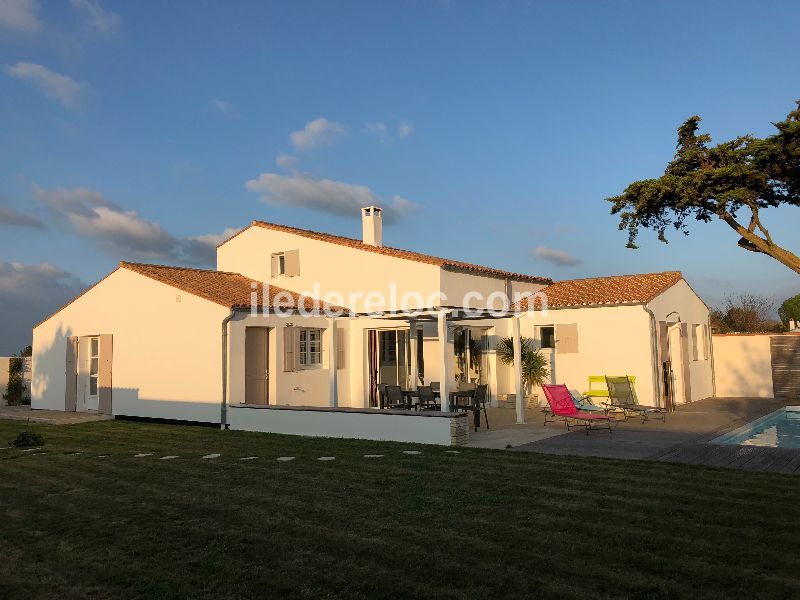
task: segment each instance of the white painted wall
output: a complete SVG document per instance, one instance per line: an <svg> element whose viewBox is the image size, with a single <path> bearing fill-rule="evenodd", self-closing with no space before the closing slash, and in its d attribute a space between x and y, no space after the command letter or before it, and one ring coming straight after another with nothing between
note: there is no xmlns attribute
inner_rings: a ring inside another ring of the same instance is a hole
<svg viewBox="0 0 800 600"><path fill-rule="evenodd" d="M67 337L106 334L113 334L113 377L112 410L115 415L138 416L216 422L220 419L221 377L221 323L229 311L225 308L125 269L120 268L55 315L33 330L32 407L42 409L65 410L65 362Z"/></svg>
<svg viewBox="0 0 800 600"><path fill-rule="evenodd" d="M588 376L593 375L631 375L637 378L636 389L641 404L654 403L650 346L650 329L649 316L641 305L628 306L620 305L605 307L587 307L572 309L550 309L546 314L541 311L526 312L521 318L521 335L536 338L536 327L563 324L577 324L578 338L578 353L553 353L553 383L566 384L572 390L583 392L588 389ZM498 364L498 389L501 394L514 394L513 371L511 367ZM510 327L503 333L498 335L510 336ZM538 394L543 397L541 390L533 390Z"/></svg>
<svg viewBox="0 0 800 600"><path fill-rule="evenodd" d="M770 334L730 334L730 335L712 335L713 342L716 383L716 394L720 397L754 397L769 398L773 397L770 338Z"/></svg>
<svg viewBox="0 0 800 600"><path fill-rule="evenodd" d="M713 367L711 356L694 360L692 354L693 338L695 334L695 324L709 324L709 312L708 308L684 280L680 280L649 303L648 306L653 312L657 321L675 322L679 319L673 313L677 313L681 322L689 324L689 375L691 383L691 402L714 396ZM706 339L707 346L712 347L711 340Z"/></svg>
<svg viewBox="0 0 800 600"><path fill-rule="evenodd" d="M231 239L217 249L217 265L219 270L237 272L260 282L267 282L280 287L322 299L334 292L340 296L328 298L333 304L346 305L350 292L362 295L347 307L362 313L369 307L369 299L364 296L369 292L378 292L388 299L394 286L398 299L408 292L418 292L425 297L439 290L439 267L432 265L393 257L309 238L294 234L253 226ZM295 277L280 276L271 279L271 253L299 249L300 275ZM419 308L426 303L410 302L411 307ZM320 287L315 291L317 282Z"/></svg>
<svg viewBox="0 0 800 600"><path fill-rule="evenodd" d="M383 441L392 441L444 445L451 445L451 420L456 419L466 419L466 415L442 416L410 413L398 414L386 411L365 410L361 412L351 411L304 410L273 408L253 408L232 406L229 411L230 428L236 430L335 438L350 438Z"/></svg>
<svg viewBox="0 0 800 600"><path fill-rule="evenodd" d="M237 315L229 324L229 351L228 398L229 404L243 403L245 398L245 345L246 327L269 327L270 395L270 404L279 405L328 407L330 400L330 370L332 362L328 347L330 332L328 319L324 317L281 317L273 315L263 315L253 316L246 313ZM284 372L283 360L284 352L284 329L288 323L301 327L310 327L322 329L322 364L318 367L311 367L292 372ZM346 369L337 371L337 388L341 406L350 406L349 395L349 380ZM347 327L347 319L337 319L337 328L341 326Z"/></svg>

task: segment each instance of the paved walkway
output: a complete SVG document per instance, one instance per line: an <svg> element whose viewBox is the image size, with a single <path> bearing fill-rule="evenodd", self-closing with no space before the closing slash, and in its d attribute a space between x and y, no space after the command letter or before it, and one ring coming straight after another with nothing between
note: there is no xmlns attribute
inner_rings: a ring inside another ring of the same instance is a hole
<svg viewBox="0 0 800 600"><path fill-rule="evenodd" d="M0 419L21 420L54 425L62 425L114 419L112 416L97 413L75 412L71 412L47 410L33 410L28 406L0 406Z"/></svg>
<svg viewBox="0 0 800 600"><path fill-rule="evenodd" d="M639 419L633 419L615 424L613 434L601 431L593 431L588 435L583 431L564 432L563 424L548 425L548 429L558 426L564 434L534 441L512 448L516 451L536 452L552 454L627 459L652 460L775 472L800 473L800 450L747 446L708 444L712 439L787 404L785 400L753 398L712 398L680 407L678 411L668 414L665 423L650 421L643 424Z"/></svg>

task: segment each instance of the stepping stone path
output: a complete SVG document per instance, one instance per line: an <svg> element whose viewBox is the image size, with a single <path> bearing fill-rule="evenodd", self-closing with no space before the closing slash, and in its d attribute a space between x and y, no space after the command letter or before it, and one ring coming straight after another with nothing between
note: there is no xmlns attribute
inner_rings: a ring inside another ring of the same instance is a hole
<svg viewBox="0 0 800 600"><path fill-rule="evenodd" d="M366 454L362 457L367 458L379 458L385 456L381 454Z"/></svg>
<svg viewBox="0 0 800 600"><path fill-rule="evenodd" d="M42 449L39 447L35 447L37 448L31 448L23 450L23 452L31 452L36 451Z"/></svg>
<svg viewBox="0 0 800 600"><path fill-rule="evenodd" d="M258 458L257 456L249 456L247 457L243 457L238 460L244 461L247 461L254 460Z"/></svg>
<svg viewBox="0 0 800 600"><path fill-rule="evenodd" d="M447 450L444 452L448 453L455 454L460 454L460 451L454 450Z"/></svg>
<svg viewBox="0 0 800 600"><path fill-rule="evenodd" d="M219 453L211 453L213 454L209 454L202 457L202 459L215 459L221 456L221 454Z"/></svg>
<svg viewBox="0 0 800 600"><path fill-rule="evenodd" d="M281 456L283 457L279 457L275 460L282 462L286 462L291 461L295 459L295 457L291 456Z"/></svg>
<svg viewBox="0 0 800 600"><path fill-rule="evenodd" d="M144 457L151 456L154 454L152 453L138 453L133 456L139 458Z"/></svg>
<svg viewBox="0 0 800 600"><path fill-rule="evenodd" d="M335 460L335 457L331 456L323 456L316 459L319 461L331 461Z"/></svg>
<svg viewBox="0 0 800 600"><path fill-rule="evenodd" d="M95 458L106 458L110 456L111 455L99 455Z"/></svg>
<svg viewBox="0 0 800 600"><path fill-rule="evenodd" d="M178 458L178 456L176 455L167 455L162 457L161 456L160 460L169 460Z"/></svg>
<svg viewBox="0 0 800 600"><path fill-rule="evenodd" d="M409 451L403 451L404 454L411 455L418 455L423 454L419 451L411 450Z"/></svg>

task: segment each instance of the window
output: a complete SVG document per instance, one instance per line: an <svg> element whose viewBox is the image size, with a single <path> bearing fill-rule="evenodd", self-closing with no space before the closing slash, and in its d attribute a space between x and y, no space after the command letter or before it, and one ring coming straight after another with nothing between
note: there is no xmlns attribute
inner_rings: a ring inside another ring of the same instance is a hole
<svg viewBox="0 0 800 600"><path fill-rule="evenodd" d="M272 253L271 258L271 274L272 278L280 276L292 277L300 275L299 258L299 250L288 250L288 251Z"/></svg>
<svg viewBox="0 0 800 600"><path fill-rule="evenodd" d="M93 336L90 340L90 350L89 381L89 396L98 396L98 384L99 362L99 338Z"/></svg>
<svg viewBox="0 0 800 600"><path fill-rule="evenodd" d="M555 326L540 326L539 329L539 334L540 348L547 349L555 349Z"/></svg>
<svg viewBox="0 0 800 600"><path fill-rule="evenodd" d="M322 329L299 328L299 363L301 367L316 366L321 364L321 351Z"/></svg>

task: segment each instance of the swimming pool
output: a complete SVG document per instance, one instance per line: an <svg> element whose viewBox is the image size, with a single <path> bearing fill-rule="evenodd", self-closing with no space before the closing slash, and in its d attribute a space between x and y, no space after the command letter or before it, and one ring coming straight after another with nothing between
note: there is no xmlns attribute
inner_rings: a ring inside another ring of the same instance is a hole
<svg viewBox="0 0 800 600"><path fill-rule="evenodd" d="M800 448L800 406L788 406L769 414L730 432L711 440L712 444L762 446L784 448Z"/></svg>

